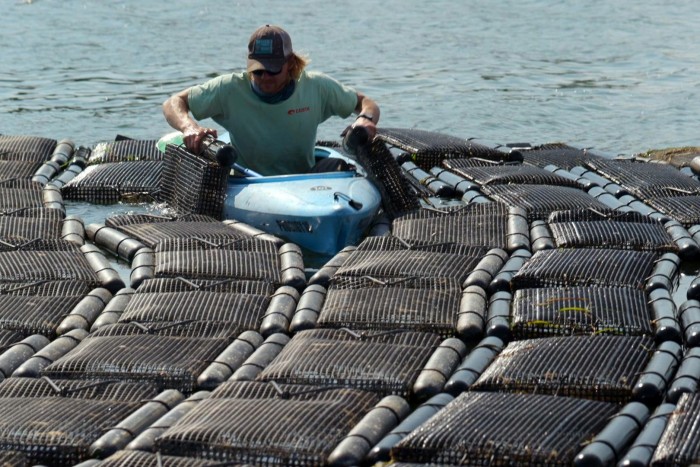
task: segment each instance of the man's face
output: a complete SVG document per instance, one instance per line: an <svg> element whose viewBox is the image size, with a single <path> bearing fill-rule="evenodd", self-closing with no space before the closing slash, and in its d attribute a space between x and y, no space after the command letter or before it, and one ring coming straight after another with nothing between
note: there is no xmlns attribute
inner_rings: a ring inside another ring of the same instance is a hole
<svg viewBox="0 0 700 467"><path fill-rule="evenodd" d="M274 74L264 70L258 70L251 72L252 80L264 94L274 94L281 91L288 84L290 79L289 70L289 62L286 61L279 73Z"/></svg>

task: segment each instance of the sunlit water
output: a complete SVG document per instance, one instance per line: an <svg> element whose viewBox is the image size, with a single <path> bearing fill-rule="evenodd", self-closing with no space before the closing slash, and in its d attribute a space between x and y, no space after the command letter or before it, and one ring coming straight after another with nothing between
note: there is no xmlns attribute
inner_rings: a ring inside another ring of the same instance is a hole
<svg viewBox="0 0 700 467"><path fill-rule="evenodd" d="M167 2L76 0L4 0L0 24L0 133L72 139L76 144L90 146L120 134L136 138L156 138L170 130L162 117L160 104L172 93L220 73L243 67L248 37L257 26L266 23L282 24L291 33L296 49L310 54L312 69L322 70L373 97L382 107L381 125L388 127L415 127L478 140L489 145L526 141L534 144L562 141L578 147L592 147L604 155L631 154L657 148L698 144L700 75L700 50L692 38L700 19L700 4L694 0L668 2L611 0L600 2L540 0L435 0L427 2L400 0L336 2L309 0L286 1L172 0ZM113 207L68 206L90 220L100 222L114 211ZM347 122L332 118L320 128L319 139L336 139Z"/></svg>

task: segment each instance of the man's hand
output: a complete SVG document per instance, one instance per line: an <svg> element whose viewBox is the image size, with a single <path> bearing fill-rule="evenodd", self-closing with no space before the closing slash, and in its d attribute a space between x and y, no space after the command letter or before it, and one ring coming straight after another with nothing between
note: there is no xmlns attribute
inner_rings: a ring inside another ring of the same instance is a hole
<svg viewBox="0 0 700 467"><path fill-rule="evenodd" d="M210 135L215 138L217 137L217 130L210 128L206 128L199 126L193 126L186 128L183 132L183 140L188 150L194 154L200 154L202 149L202 142L207 135Z"/></svg>

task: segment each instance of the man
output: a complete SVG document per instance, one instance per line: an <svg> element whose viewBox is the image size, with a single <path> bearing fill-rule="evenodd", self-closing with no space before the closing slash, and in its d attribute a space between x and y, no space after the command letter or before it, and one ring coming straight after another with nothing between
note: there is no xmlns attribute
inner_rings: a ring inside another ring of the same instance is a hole
<svg viewBox="0 0 700 467"><path fill-rule="evenodd" d="M219 76L203 84L188 88L170 97L162 106L167 123L183 133L185 145L192 152L199 153L202 140L206 135L217 136L215 129L202 127L197 121L210 117L229 132L232 142L239 152L238 163L263 175L272 175L310 172L314 166L314 149L318 125L334 115L344 118L354 112L358 114L353 125L365 127L371 139L376 133L376 127L380 114L379 108L373 100L321 73L304 71L309 60L293 52L290 35L280 27L267 25L256 30L249 39L247 71Z"/></svg>

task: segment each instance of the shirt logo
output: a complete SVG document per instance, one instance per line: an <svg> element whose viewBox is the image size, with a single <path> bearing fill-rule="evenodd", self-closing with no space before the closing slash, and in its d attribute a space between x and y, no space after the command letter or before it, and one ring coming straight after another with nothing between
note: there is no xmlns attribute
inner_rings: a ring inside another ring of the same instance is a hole
<svg viewBox="0 0 700 467"><path fill-rule="evenodd" d="M291 109L288 111L288 115L293 115L310 111L310 107L301 107L303 108Z"/></svg>

